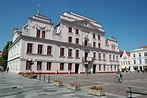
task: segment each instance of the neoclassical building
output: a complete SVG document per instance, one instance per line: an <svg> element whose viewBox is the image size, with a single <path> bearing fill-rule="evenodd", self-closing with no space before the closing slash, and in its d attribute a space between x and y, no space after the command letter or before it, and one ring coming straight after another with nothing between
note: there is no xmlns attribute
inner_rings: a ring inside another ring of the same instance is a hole
<svg viewBox="0 0 147 98"><path fill-rule="evenodd" d="M63 74L72 74L99 73L116 72L119 67L120 52L117 41L114 37L105 38L105 32L101 25L94 20L78 14L71 12L64 12L60 17L59 23L55 27L47 17L42 15L39 13L33 16L28 18L27 24L23 26L21 30L14 28L13 39L12 38L13 44L9 47L8 58L8 65L10 72L14 72L20 74L24 72L28 72L28 73L32 71L36 73L51 74L56 74L54 73Z"/></svg>
<svg viewBox="0 0 147 98"><path fill-rule="evenodd" d="M144 71L145 67L147 70L147 46L141 46L140 48L136 49L130 51L131 55L130 54L131 60L131 64L133 68L133 71Z"/></svg>

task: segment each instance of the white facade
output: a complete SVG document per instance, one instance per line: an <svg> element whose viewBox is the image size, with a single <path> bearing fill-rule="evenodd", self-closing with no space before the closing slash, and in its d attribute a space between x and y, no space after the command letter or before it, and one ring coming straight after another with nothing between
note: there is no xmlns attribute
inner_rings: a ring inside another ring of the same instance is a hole
<svg viewBox="0 0 147 98"><path fill-rule="evenodd" d="M115 38L111 37L107 39L105 39L105 32L101 25L96 22L96 21L91 19L72 12L68 13L69 12L66 12L62 15L61 15L59 23L54 27L53 25L47 17L42 15L38 14L28 19L28 23L24 26L23 25L22 31L18 30L19 29L14 29L13 42L9 49L8 58L8 65L11 72L15 72L20 74L23 72L27 72L34 71L35 73L54 74L58 72L60 74L65 74L69 73L69 72L73 74L78 73L83 74L86 72L94 73L105 72L116 72L119 67L119 59L120 57L118 44Z"/></svg>
<svg viewBox="0 0 147 98"><path fill-rule="evenodd" d="M146 46L144 47L145 46L141 47L138 49L137 49L130 51L131 55L130 54L131 60L131 64L133 68L134 71L144 71L144 67L147 66L147 47Z"/></svg>
<svg viewBox="0 0 147 98"><path fill-rule="evenodd" d="M131 67L130 53L130 52L123 51L121 56L120 59L120 69L123 71L132 71L133 69L132 65Z"/></svg>

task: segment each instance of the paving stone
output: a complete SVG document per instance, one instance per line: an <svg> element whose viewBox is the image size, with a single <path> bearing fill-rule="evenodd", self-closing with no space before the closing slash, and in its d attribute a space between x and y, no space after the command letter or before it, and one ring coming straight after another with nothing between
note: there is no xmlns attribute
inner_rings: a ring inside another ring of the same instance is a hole
<svg viewBox="0 0 147 98"><path fill-rule="evenodd" d="M4 72L5 73L0 73L0 98L98 98L97 96L89 95L88 94L87 95L89 86L94 85L99 85L103 86L106 95L99 98L125 98L126 96L126 88L130 86L132 89L138 92L147 92L147 74L143 73L142 74L136 73L128 74L130 73L124 73L123 76L124 76L123 81L122 83L117 83L119 84L114 83L114 80L115 74L101 74L81 75L77 75L79 74L71 75L50 75L50 82L49 84L48 81L43 82L43 78L41 81L37 79L30 79L26 77L12 73L8 73L8 74ZM72 82L75 82L81 85L81 90L77 91L72 91L74 90L67 89L67 85ZM54 86L52 81L57 80L55 79L62 80L64 84L64 86L60 87ZM137 94L132 95L137 98L147 98L143 96L138 94ZM47 80L48 80L47 78L49 75L46 75L46 79Z"/></svg>

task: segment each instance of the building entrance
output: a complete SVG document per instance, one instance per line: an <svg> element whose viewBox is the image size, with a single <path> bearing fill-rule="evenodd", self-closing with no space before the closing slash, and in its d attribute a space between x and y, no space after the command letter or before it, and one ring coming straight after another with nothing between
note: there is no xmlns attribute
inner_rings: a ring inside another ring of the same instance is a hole
<svg viewBox="0 0 147 98"><path fill-rule="evenodd" d="M75 73L78 73L79 68L79 64L75 64Z"/></svg>
<svg viewBox="0 0 147 98"><path fill-rule="evenodd" d="M93 65L93 73L96 73L96 65Z"/></svg>

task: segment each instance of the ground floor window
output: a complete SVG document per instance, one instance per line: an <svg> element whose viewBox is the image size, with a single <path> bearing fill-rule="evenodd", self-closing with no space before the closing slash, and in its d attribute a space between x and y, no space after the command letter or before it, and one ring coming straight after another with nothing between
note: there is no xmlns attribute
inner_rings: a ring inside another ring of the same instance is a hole
<svg viewBox="0 0 147 98"><path fill-rule="evenodd" d="M51 62L47 62L47 70L51 70Z"/></svg>
<svg viewBox="0 0 147 98"><path fill-rule="evenodd" d="M101 65L99 65L99 71L101 71Z"/></svg>
<svg viewBox="0 0 147 98"><path fill-rule="evenodd" d="M106 65L104 65L104 71L106 71Z"/></svg>
<svg viewBox="0 0 147 98"><path fill-rule="evenodd" d="M64 70L64 63L60 63L60 70Z"/></svg>
<svg viewBox="0 0 147 98"><path fill-rule="evenodd" d="M30 65L31 61L26 61L26 70L31 70L31 63Z"/></svg>
<svg viewBox="0 0 147 98"><path fill-rule="evenodd" d="M37 70L42 70L42 62L38 61L37 64Z"/></svg>
<svg viewBox="0 0 147 98"><path fill-rule="evenodd" d="M72 70L72 63L68 63L68 70Z"/></svg>

